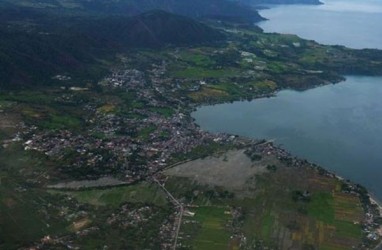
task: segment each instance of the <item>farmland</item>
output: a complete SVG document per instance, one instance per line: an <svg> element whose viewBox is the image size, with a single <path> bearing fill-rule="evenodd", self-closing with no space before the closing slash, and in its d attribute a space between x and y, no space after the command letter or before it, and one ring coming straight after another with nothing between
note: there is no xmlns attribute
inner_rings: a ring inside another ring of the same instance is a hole
<svg viewBox="0 0 382 250"><path fill-rule="evenodd" d="M230 164L229 158L223 161L224 155L214 160L208 158L186 163L186 171L176 171L183 169L182 164L166 172L170 177L167 187L190 206L190 210L196 214L192 219L186 218L187 223L182 226L182 235L187 235L193 242L185 241L186 245L193 249L203 249L203 245L191 245L200 243L202 235L218 233L216 227L212 229L204 225L222 225L222 221L231 226L219 227L220 233L226 232L235 239L241 233L241 244L249 248L264 247L283 249L295 248L300 249L309 249L317 245L321 249L350 249L361 244L363 238L363 234L361 225L365 219L362 204L357 195L343 192L341 188L341 181L333 176L324 175L306 163L298 167L291 167L272 156L253 163L255 168L267 163L272 163L274 167L267 167L268 171L253 172L252 174L234 175L226 170L214 168L214 162L222 161L220 165ZM233 223L233 216L224 215L223 211L231 210L221 204L228 204L231 208L240 209L239 222ZM222 242L209 245L228 244L227 239ZM225 190L233 195L221 195ZM181 184L174 185L176 178L182 178L177 182ZM242 181L234 180L234 178L242 178ZM237 169L238 173L245 170ZM229 156L234 157L232 151ZM215 176L209 180L208 176ZM227 238L220 236L220 240ZM193 190L190 194L187 190ZM228 216L223 220L223 216ZM232 185L231 181L236 184Z"/></svg>

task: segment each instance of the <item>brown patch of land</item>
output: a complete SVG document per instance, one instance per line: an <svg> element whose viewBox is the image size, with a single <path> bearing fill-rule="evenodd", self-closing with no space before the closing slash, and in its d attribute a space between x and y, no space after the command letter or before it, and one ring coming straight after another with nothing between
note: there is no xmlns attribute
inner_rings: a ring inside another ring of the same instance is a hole
<svg viewBox="0 0 382 250"><path fill-rule="evenodd" d="M103 177L96 180L89 180L75 181L59 183L54 185L50 185L46 186L49 188L56 189L75 189L88 188L101 187L105 187L118 186L127 184L127 183L116 179L112 177Z"/></svg>
<svg viewBox="0 0 382 250"><path fill-rule="evenodd" d="M84 219L81 219L72 223L71 228L72 231L76 232L86 227L91 223L90 219L86 218L82 218Z"/></svg>
<svg viewBox="0 0 382 250"><path fill-rule="evenodd" d="M218 157L214 156L207 157L203 159L199 159L182 164L165 171L165 175L191 178L202 184L221 186L231 189L239 189L246 185L247 181L256 174L264 173L266 171L266 167L270 162L269 158L260 161L254 162L244 153L244 150L232 150Z"/></svg>
<svg viewBox="0 0 382 250"><path fill-rule="evenodd" d="M276 154L269 154L267 149L262 155L261 160L253 161L246 155L244 150L232 150L218 157L209 157L185 163L165 171L166 175L179 178L190 178L191 182L203 185L217 186L234 192L235 196L229 203L242 209L244 215L242 220L241 231L245 235L247 246L262 245L271 249L310 249L315 246L321 249L354 249L360 245L362 238L362 231L361 224L364 218L364 212L359 198L356 194L341 192L341 181L333 176L313 167L307 162L302 161L291 166L290 162L281 160ZM208 202L198 199L214 208L213 201Z"/></svg>
<svg viewBox="0 0 382 250"><path fill-rule="evenodd" d="M9 208L10 208L14 207L17 203L14 199L10 198L6 198L8 199L4 199L3 202L5 205L6 206Z"/></svg>
<svg viewBox="0 0 382 250"><path fill-rule="evenodd" d="M16 132L17 126L17 125L20 121L20 117L18 115L7 113L0 113L0 133L3 134L10 135ZM5 138L0 138L1 139L7 139Z"/></svg>

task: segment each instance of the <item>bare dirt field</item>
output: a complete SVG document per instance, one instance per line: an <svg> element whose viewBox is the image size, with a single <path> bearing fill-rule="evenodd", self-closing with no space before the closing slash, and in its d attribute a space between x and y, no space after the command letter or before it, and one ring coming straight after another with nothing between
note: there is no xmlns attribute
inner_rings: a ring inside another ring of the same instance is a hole
<svg viewBox="0 0 382 250"><path fill-rule="evenodd" d="M5 113L1 113L0 111L0 133L4 136L9 134L13 134L16 130L16 127L20 120L20 118L16 115ZM5 138L0 138L0 139L4 139Z"/></svg>
<svg viewBox="0 0 382 250"><path fill-rule="evenodd" d="M167 170L163 173L170 176L186 177L191 178L202 184L221 186L231 189L235 189L242 188L254 175L266 172L266 167L268 164L272 164L272 160L266 158L259 161L252 162L250 158L243 152L246 150L232 150L218 157L214 156L207 157L203 159L199 159L182 164Z"/></svg>
<svg viewBox="0 0 382 250"><path fill-rule="evenodd" d="M364 213L360 199L356 194L345 193L341 191L341 181L331 175L327 175L312 167L309 163L303 162L290 166L289 161L282 161L271 151L265 150L260 160L253 161L246 155L245 150L232 150L219 156L213 156L184 163L169 169L163 173L170 176L167 187L173 193L184 200L188 199L194 205L207 206L209 211L220 206L223 201L241 208L244 215L240 230L245 235L247 246L251 249L260 244L272 249L317 249L334 249L338 250L357 249L362 241L362 228L360 224L363 220ZM212 196L206 192L200 191L204 185L211 186L206 188L218 190L222 188L234 194L231 199ZM306 200L302 200L297 194L308 193ZM188 227L184 226L181 232L187 233ZM199 192L188 192L190 188ZM173 180L178 177L178 184ZM198 235L193 239L198 242Z"/></svg>

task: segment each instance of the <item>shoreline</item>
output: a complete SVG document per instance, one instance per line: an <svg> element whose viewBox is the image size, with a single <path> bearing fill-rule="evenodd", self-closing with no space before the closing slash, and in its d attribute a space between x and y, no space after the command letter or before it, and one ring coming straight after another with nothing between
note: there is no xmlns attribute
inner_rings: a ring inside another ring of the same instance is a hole
<svg viewBox="0 0 382 250"><path fill-rule="evenodd" d="M322 174L331 178L336 179L341 183L348 184L350 188L349 193L358 196L359 200L362 205L362 211L363 219L359 221L362 228L362 234L361 243L369 246L361 245L359 249L363 249L382 250L382 225L375 227L377 224L376 218L379 218L382 214L382 204L375 196L362 186L352 181L348 181L344 178L325 168L320 165L311 162L305 159L295 156L279 145L275 145L272 141L264 140L260 143L256 143L256 139L251 139L247 137L239 136L235 139L239 141L243 140L247 142L241 145L245 147L245 148L252 147L255 152L261 152L262 150L271 148L275 157L281 157L278 159L290 160L294 161L295 167L303 166L304 165L316 171L324 171ZM375 235L379 236L376 239L372 239ZM176 166L180 164L177 163L171 166ZM377 211L375 208L373 205L377 205ZM340 192L347 192L346 189ZM365 194L363 190L367 190ZM239 151L239 148L235 149Z"/></svg>
<svg viewBox="0 0 382 250"><path fill-rule="evenodd" d="M381 216L382 216L382 203L373 193L369 193L368 191L369 197L369 201L370 199L371 204L376 205L378 208L378 210ZM380 230L380 235L382 238L382 224L380 227L381 232ZM382 245L382 242L381 243Z"/></svg>
<svg viewBox="0 0 382 250"><path fill-rule="evenodd" d="M369 249L376 250L382 250L382 224L376 222L375 218L382 217L382 203L373 193L369 192L368 188L364 187L361 185L350 180L346 182L346 179L330 170L318 164L313 163L306 159L298 157L292 154L292 153L285 149L280 145L275 145L272 141L266 140L263 144L269 144L285 153L286 153L287 157L295 159L299 161L305 161L309 164L311 168L318 170L321 169L326 171L326 175L335 178L343 183L349 184L349 185L357 187L357 189L352 190L359 195L360 201L363 206L363 211L365 218L364 223L360 224L366 227L374 224L380 225L372 231L369 231L369 234L374 233L379 237L373 241L378 244L374 247ZM365 188L369 203L362 201L361 197L362 195L359 188L360 187ZM375 213L372 207L373 205L377 206L378 215ZM368 235L363 237L363 241L365 239L372 240ZM367 216L371 216L371 221L367 222ZM363 231L364 233L368 231Z"/></svg>
<svg viewBox="0 0 382 250"><path fill-rule="evenodd" d="M371 203L372 204L377 205L380 215L382 215L382 203L376 198L374 194L369 193L369 199ZM381 250L382 248L382 224L381 226L380 224L379 229L377 229L377 232L380 238L379 240L380 242L372 249L375 250Z"/></svg>

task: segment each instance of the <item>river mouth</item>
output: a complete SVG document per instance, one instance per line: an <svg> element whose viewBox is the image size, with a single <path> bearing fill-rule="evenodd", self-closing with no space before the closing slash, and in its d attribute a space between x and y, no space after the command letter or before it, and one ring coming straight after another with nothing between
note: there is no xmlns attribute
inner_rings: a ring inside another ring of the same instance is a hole
<svg viewBox="0 0 382 250"><path fill-rule="evenodd" d="M258 99L251 101L245 101L201 107L191 114L202 129L212 132L222 132L260 139L274 139L276 144L280 145L295 155L316 163L340 175L364 185L381 200L382 198L382 183L380 179L382 175L382 104L381 100L382 92L382 77L372 77L348 76L346 81L333 85L327 85L304 91L282 90L275 97Z"/></svg>

